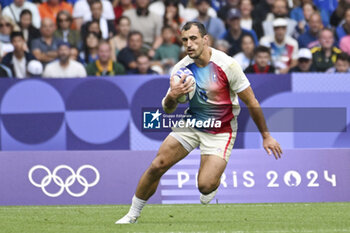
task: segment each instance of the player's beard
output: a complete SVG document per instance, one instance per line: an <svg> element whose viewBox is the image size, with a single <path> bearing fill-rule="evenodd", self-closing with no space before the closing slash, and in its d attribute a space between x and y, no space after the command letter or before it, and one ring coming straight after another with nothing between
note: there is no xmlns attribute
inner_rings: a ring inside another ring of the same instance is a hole
<svg viewBox="0 0 350 233"><path fill-rule="evenodd" d="M198 49L193 51L195 51L195 54L189 55L190 58L194 59L194 60L199 58L201 55L203 51L203 48L198 48Z"/></svg>

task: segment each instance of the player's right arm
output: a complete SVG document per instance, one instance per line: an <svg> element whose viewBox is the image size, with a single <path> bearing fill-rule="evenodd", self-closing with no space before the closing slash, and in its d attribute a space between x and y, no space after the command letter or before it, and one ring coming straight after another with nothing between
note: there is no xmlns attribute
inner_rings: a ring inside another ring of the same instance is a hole
<svg viewBox="0 0 350 233"><path fill-rule="evenodd" d="M171 76L170 81L170 87L165 97L163 98L162 103L163 110L168 114L173 112L176 110L178 103L177 99L181 96L190 92L193 90L193 84L191 80L187 78L186 82L185 79L187 75L182 75L180 81L176 83L174 76Z"/></svg>

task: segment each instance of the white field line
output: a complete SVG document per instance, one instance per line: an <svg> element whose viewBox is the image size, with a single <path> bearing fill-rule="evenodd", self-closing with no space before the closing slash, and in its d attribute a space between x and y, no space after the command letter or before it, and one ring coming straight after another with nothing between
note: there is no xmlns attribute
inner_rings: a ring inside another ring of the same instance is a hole
<svg viewBox="0 0 350 233"><path fill-rule="evenodd" d="M312 233L331 232L350 232L350 229L330 229L306 230L300 230L292 229L290 230L269 230L261 231L257 230L253 231L219 231L215 233ZM167 231L165 232L159 232L162 233L212 233L214 232L203 231L205 232L199 231L183 231L185 232L179 231ZM125 232L128 233L145 233L143 232Z"/></svg>
<svg viewBox="0 0 350 233"><path fill-rule="evenodd" d="M48 205L40 206L0 206L0 210L9 210L14 209L12 210L39 209L44 209L42 208L49 209L51 208L56 209L78 209L76 208L85 209L111 209L116 208L120 205L117 204L113 205L105 205L100 206L90 205L78 205L56 206L46 206ZM273 203L269 204L270 203L262 204L237 204L231 203L233 204L219 204L220 206L225 207L242 207L246 208L253 207L263 207L284 206L310 206L314 203ZM176 204L178 205L170 204L150 204L145 206L148 208L184 208L184 206L189 207L197 207L201 204ZM333 202L335 203L327 202L333 205L342 206L346 206L350 205L346 203L341 203ZM206 208L215 207L216 204L205 205Z"/></svg>

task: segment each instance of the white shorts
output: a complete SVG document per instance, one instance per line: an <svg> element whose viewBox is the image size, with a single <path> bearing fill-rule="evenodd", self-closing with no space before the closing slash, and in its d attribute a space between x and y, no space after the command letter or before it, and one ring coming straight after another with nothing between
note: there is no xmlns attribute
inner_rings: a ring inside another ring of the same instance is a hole
<svg viewBox="0 0 350 233"><path fill-rule="evenodd" d="M170 133L170 135L180 142L183 147L189 152L198 147L200 147L201 155L215 155L220 157L227 161L229 160L236 136L236 132L228 133L224 133L212 134L200 131L196 129L192 128L183 128L181 129L173 128L173 132Z"/></svg>

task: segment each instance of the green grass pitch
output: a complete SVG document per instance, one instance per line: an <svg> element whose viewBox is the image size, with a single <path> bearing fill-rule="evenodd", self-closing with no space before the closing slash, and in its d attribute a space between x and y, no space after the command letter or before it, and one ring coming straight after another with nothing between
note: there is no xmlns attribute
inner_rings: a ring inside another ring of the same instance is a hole
<svg viewBox="0 0 350 233"><path fill-rule="evenodd" d="M159 232L201 232L236 233L253 232L257 233L264 232L276 233L299 232L315 233L320 232L350 232L350 203L277 203L273 204L213 204L205 206L199 205L147 205L144 209L142 215L137 224L131 225L114 225L115 221L126 213L129 207L124 205L86 206L0 206L0 233L20 233L24 232L29 233L55 232L64 233L105 233L150 232L154 233Z"/></svg>

